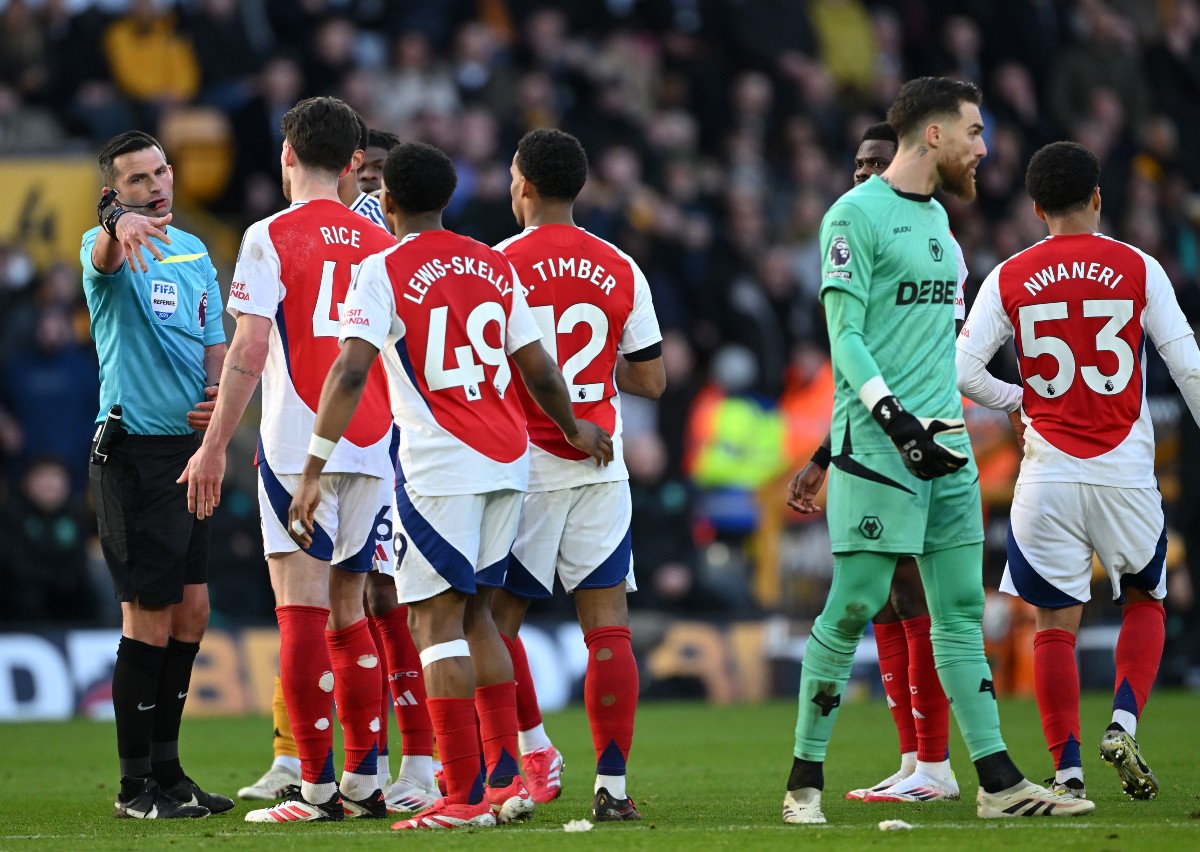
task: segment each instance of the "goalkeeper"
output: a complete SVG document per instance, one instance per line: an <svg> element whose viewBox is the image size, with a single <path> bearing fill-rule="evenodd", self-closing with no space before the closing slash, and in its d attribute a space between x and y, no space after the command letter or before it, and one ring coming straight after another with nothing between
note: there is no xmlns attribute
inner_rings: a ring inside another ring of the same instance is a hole
<svg viewBox="0 0 1200 852"><path fill-rule="evenodd" d="M958 271L945 210L931 195L938 187L968 202L975 197L974 170L985 154L979 90L971 83L928 77L907 82L887 117L899 137L898 153L886 171L844 194L827 213L820 228L824 254L821 296L827 317L836 383L827 512L836 570L828 599L812 630L803 661L793 765L783 809L785 823L825 823L820 803L826 749L858 643L870 619L887 600L897 555L916 555L931 614L931 637L937 670L980 778L979 817L1062 815L1094 811L1091 801L1063 798L1025 779L1009 758L1001 735L994 689L983 646L982 521L978 474L963 425L961 399L956 389L954 303Z"/></svg>

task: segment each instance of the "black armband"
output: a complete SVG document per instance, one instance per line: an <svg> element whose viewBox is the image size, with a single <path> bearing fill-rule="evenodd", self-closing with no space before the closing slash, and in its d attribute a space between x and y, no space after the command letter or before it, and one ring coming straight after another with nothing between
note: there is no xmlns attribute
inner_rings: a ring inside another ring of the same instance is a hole
<svg viewBox="0 0 1200 852"><path fill-rule="evenodd" d="M824 470L828 469L831 459L831 448L821 444L814 452L810 460L812 464L817 466Z"/></svg>
<svg viewBox="0 0 1200 852"><path fill-rule="evenodd" d="M657 342L635 352L628 353L623 356L628 362L646 362L661 357L662 353L662 347L661 342Z"/></svg>
<svg viewBox="0 0 1200 852"><path fill-rule="evenodd" d="M103 195L96 207L99 226L114 239L118 239L115 232L116 221L127 212L117 201L117 192L111 189Z"/></svg>

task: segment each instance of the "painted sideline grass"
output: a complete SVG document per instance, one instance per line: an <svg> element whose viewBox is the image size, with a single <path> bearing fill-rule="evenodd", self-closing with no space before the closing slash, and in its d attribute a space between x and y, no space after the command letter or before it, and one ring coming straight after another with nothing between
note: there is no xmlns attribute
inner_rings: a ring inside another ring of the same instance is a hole
<svg viewBox="0 0 1200 852"><path fill-rule="evenodd" d="M917 805L870 805L842 800L844 790L869 784L893 772L897 764L895 732L885 706L877 701L847 705L842 710L826 770L825 809L831 824L823 829L782 825L779 811L790 763L795 709L792 702L718 708L697 703L652 703L641 707L629 788L646 818L642 823L597 826L588 833L564 833L563 822L590 816L592 751L582 707L546 717L546 728L567 759L562 799L539 809L528 824L471 832L392 832L382 820L278 827L249 825L241 818L253 805L240 802L232 813L197 821L142 822L112 818L112 803L117 789L114 730L109 722L0 725L0 849L286 849L300 842L305 850L377 848L382 842L441 849L794 849L810 842L829 849L992 849L1000 847L1058 849L1200 849L1200 751L1197 747L1200 695L1164 692L1153 695L1138 739L1163 788L1158 800L1133 803L1122 794L1114 772L1098 759L1096 746L1109 717L1107 695L1084 695L1084 766L1089 794L1099 805L1096 814L1087 818L983 821L974 817L975 778L957 731L952 735L951 750L963 796L961 802ZM187 719L181 748L187 771L206 788L230 795L257 778L270 762L270 723L264 718ZM1002 701L1001 713L1009 749L1028 776L1039 781L1051 772L1033 701ZM900 818L916 826L912 831L880 832L879 821Z"/></svg>

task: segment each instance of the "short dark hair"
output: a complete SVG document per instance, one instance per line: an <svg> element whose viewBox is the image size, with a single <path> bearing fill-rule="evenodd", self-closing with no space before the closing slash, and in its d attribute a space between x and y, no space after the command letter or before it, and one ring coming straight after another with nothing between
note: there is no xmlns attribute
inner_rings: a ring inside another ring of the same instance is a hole
<svg viewBox="0 0 1200 852"><path fill-rule="evenodd" d="M896 132L890 124L886 122L880 122L871 125L864 132L862 136L861 142L874 141L883 141L888 142L894 145L898 145L898 138Z"/></svg>
<svg viewBox="0 0 1200 852"><path fill-rule="evenodd" d="M300 101L284 115L281 121L281 129L286 142L292 147L301 163L307 167L337 174L346 166L359 146L359 131L354 111L341 100L331 97L315 97Z"/></svg>
<svg viewBox="0 0 1200 852"><path fill-rule="evenodd" d="M98 160L100 174L105 185L113 187L119 176L115 167L115 159L124 154L138 151L153 147L163 153L165 160L165 153L161 145L156 138L145 132L136 130L131 130L118 134L106 142L99 153Z"/></svg>
<svg viewBox="0 0 1200 852"><path fill-rule="evenodd" d="M1047 214L1054 215L1067 213L1088 203L1099 181L1100 163L1095 154L1082 144L1068 141L1059 141L1044 146L1035 153L1029 163L1026 175L1026 188L1029 195Z"/></svg>
<svg viewBox="0 0 1200 852"><path fill-rule="evenodd" d="M367 147L369 138L369 130L365 121L362 117L356 110L352 110L358 130L358 139L357 150L363 150Z"/></svg>
<svg viewBox="0 0 1200 852"><path fill-rule="evenodd" d="M396 134L386 131L373 128L368 128L367 147L377 147L389 152L400 144L400 139Z"/></svg>
<svg viewBox="0 0 1200 852"><path fill-rule="evenodd" d="M449 202L457 185L457 175L453 163L443 151L431 145L420 142L405 142L390 151L383 167L383 179L386 190L403 212L412 214L443 210Z"/></svg>
<svg viewBox="0 0 1200 852"><path fill-rule="evenodd" d="M576 198L586 182L588 174L588 159L584 148L576 137L563 131L550 128L532 130L524 135L518 143L516 158L517 166L523 176L532 183L542 198L571 201Z"/></svg>
<svg viewBox="0 0 1200 852"><path fill-rule="evenodd" d="M974 83L947 78L930 76L910 80L902 86L896 101L888 110L887 121L900 139L915 131L923 129L922 125L934 116L958 113L963 102L969 102L979 106L982 101L982 92Z"/></svg>

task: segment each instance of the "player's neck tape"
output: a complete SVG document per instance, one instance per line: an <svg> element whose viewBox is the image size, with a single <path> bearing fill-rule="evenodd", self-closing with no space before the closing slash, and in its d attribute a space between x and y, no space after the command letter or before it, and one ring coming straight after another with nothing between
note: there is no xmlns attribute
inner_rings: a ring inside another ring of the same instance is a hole
<svg viewBox="0 0 1200 852"><path fill-rule="evenodd" d="M465 639L460 639L441 643L431 646L421 651L419 655L423 668L428 666L435 662L452 657L469 657L469 646Z"/></svg>

